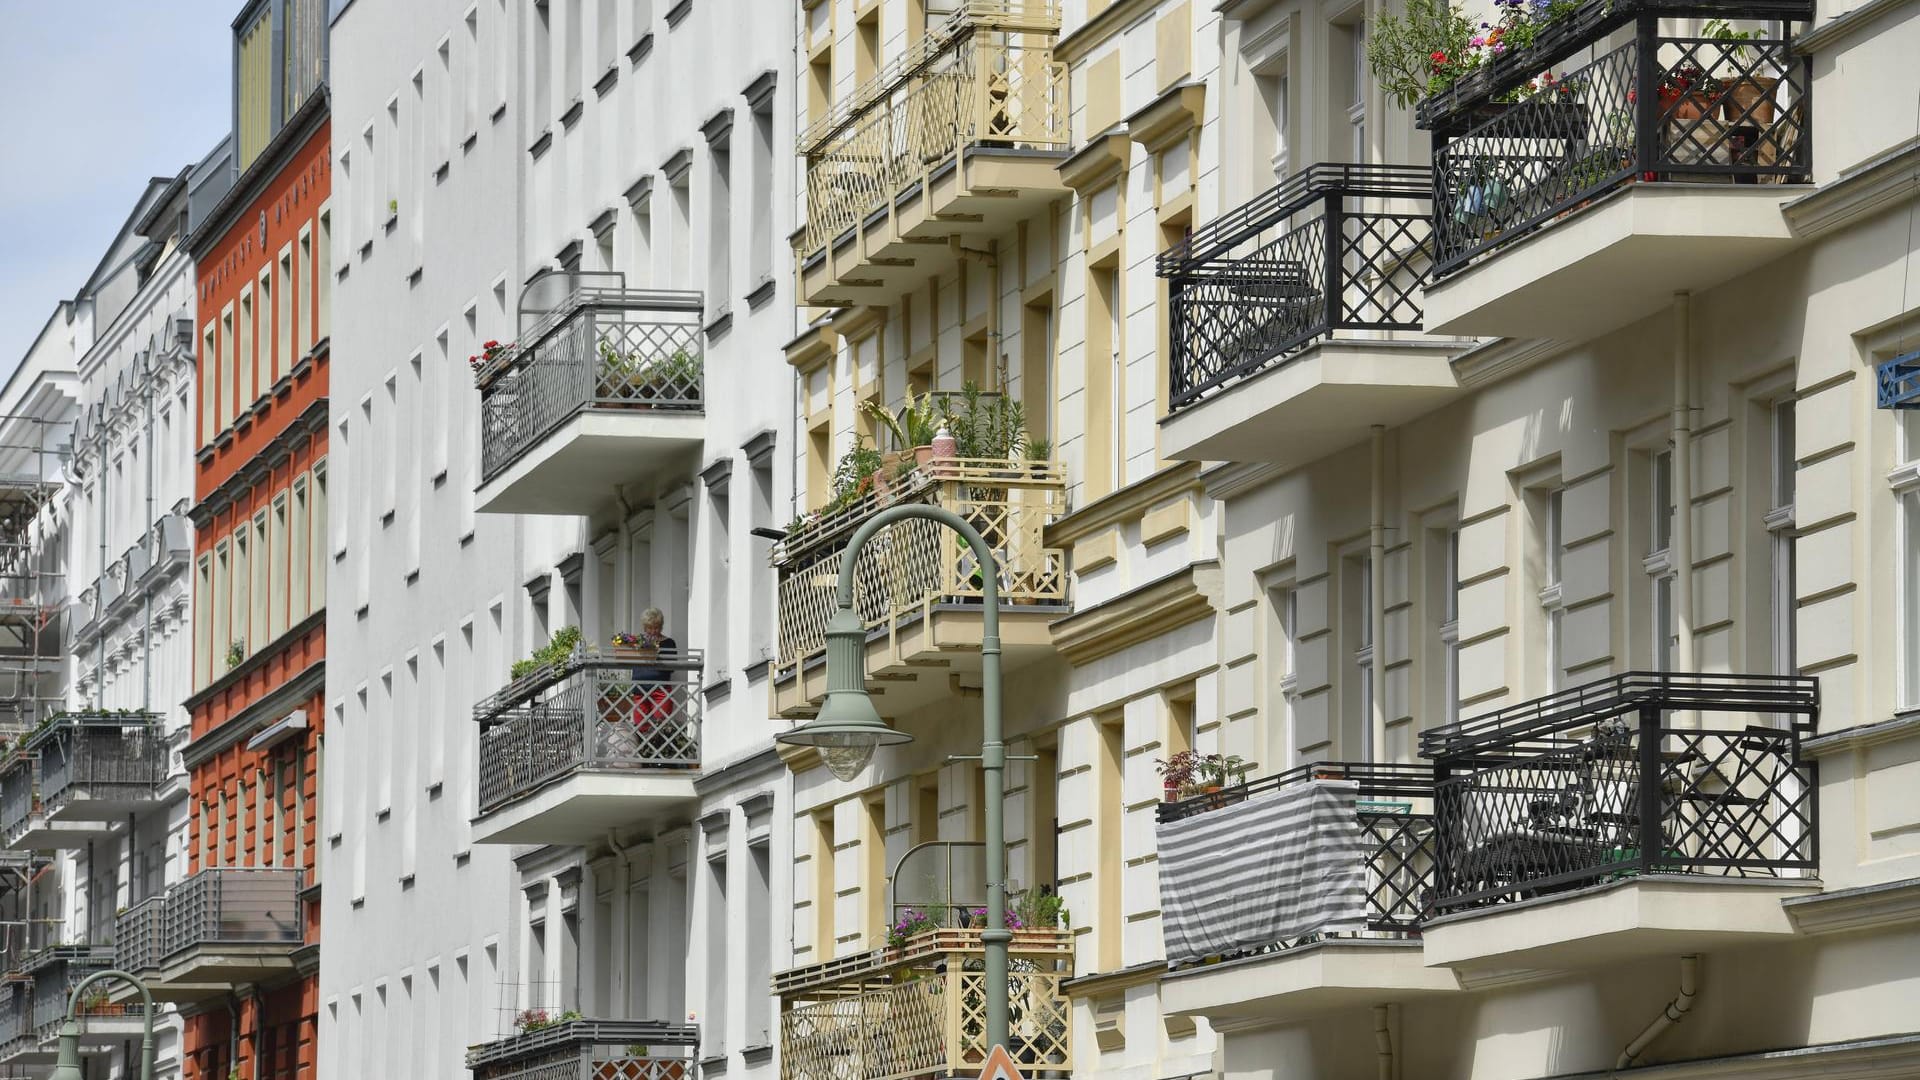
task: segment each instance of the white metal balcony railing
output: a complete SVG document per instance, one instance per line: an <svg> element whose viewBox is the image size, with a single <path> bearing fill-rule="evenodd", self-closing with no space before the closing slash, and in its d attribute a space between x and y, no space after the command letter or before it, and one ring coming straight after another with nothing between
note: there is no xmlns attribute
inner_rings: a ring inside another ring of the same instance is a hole
<svg viewBox="0 0 1920 1080"><path fill-rule="evenodd" d="M650 1021L583 1018L552 1023L468 1048L466 1063L475 1080L680 1080L693 1075L698 1038L698 1027Z"/></svg>
<svg viewBox="0 0 1920 1080"><path fill-rule="evenodd" d="M984 950L978 929L937 929L917 935L902 945L782 972L774 978L774 993L781 998L781 1080L904 1080L908 1077L977 1075L991 1047L986 1044ZM1009 948L1010 1054L1024 1076L1071 1076L1073 1069L1070 1009L1060 985L1072 975L1073 948L1070 930L1019 930Z"/></svg>
<svg viewBox="0 0 1920 1080"><path fill-rule="evenodd" d="M581 287L552 312L526 330L518 343L502 346L476 360L476 383L481 393L482 483L494 478L573 417L586 410L662 411L696 415L704 409L703 296L699 293Z"/></svg>
<svg viewBox="0 0 1920 1080"><path fill-rule="evenodd" d="M564 664L529 673L475 707L475 718L481 725L478 765L478 809L482 815L530 794L575 773L697 769L700 763L700 676L704 659L699 649L649 656L635 650L602 653L579 648Z"/></svg>
<svg viewBox="0 0 1920 1080"><path fill-rule="evenodd" d="M969 0L946 22L929 30L920 41L806 130L799 140L799 152L806 157L807 219L801 245L803 255L817 252L912 187L976 144L1000 149L1055 150L1068 146L1068 67L1053 59L1052 46L1060 26L1059 5L1051 0Z"/></svg>
<svg viewBox="0 0 1920 1080"><path fill-rule="evenodd" d="M1065 551L1045 544L1044 528L1066 511L1065 466L1053 461L978 459L935 459L863 498L812 520L777 544L773 556L778 578L778 657L775 676L781 679L824 656L826 626L836 605L835 587L845 547L858 527L884 507L905 502L933 503L954 511L976 528L992 547L999 570L997 585L1001 605L1063 604L1067 597ZM894 636L909 622L925 618L944 605L979 605L985 595L981 569L968 546L956 533L931 521L915 519L895 523L879 531L858 556L855 603L871 634Z"/></svg>

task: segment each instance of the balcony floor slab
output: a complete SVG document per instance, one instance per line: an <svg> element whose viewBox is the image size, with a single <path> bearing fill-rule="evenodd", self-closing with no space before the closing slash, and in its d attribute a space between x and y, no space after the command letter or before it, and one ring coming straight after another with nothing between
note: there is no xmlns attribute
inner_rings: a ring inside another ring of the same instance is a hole
<svg viewBox="0 0 1920 1080"><path fill-rule="evenodd" d="M1423 923L1425 964L1465 971L1477 969L1570 969L1634 957L1695 952L1795 934L1795 928L1781 901L1819 891L1820 883L1813 880L1709 878L1678 875L1654 875L1630 878L1574 892L1441 916Z"/></svg>
<svg viewBox="0 0 1920 1080"><path fill-rule="evenodd" d="M160 975L151 986L156 998L177 1001L199 1000L196 989L207 986L217 987L224 994L235 984L261 982L292 974L295 970L294 952L302 946L293 942L197 946L163 962Z"/></svg>
<svg viewBox="0 0 1920 1080"><path fill-rule="evenodd" d="M588 515L610 501L617 486L662 484L696 459L706 431L704 413L689 410L592 408L580 411L477 490L476 505L479 512L566 515Z"/></svg>
<svg viewBox="0 0 1920 1080"><path fill-rule="evenodd" d="M1191 968L1169 975L1162 984L1162 1000L1168 1013L1204 1017L1216 1025L1286 1022L1326 1011L1370 1005L1396 1003L1423 996L1457 991L1461 987L1452 972L1425 965L1419 939L1357 939L1323 941L1290 949Z"/></svg>
<svg viewBox="0 0 1920 1080"><path fill-rule="evenodd" d="M1781 256L1796 244L1781 207L1807 190L1797 185L1715 185L1692 183L1636 183L1618 191L1427 286L1424 297L1425 327L1429 333L1581 341L1632 323L1667 306L1675 292L1708 290Z"/></svg>
<svg viewBox="0 0 1920 1080"><path fill-rule="evenodd" d="M1297 355L1200 400L1160 421L1162 453L1175 460L1305 463L1365 440L1372 424L1396 426L1443 405L1460 390L1449 360L1467 345L1463 342L1400 341L1335 339L1316 343Z"/></svg>
<svg viewBox="0 0 1920 1080"><path fill-rule="evenodd" d="M139 817L163 806L165 801L156 793L138 796L119 795L96 797L77 793L48 811L48 819L59 822L122 822L129 816Z"/></svg>
<svg viewBox="0 0 1920 1080"><path fill-rule="evenodd" d="M978 605L953 604L936 607L928 618L904 619L894 635L874 634L868 639L867 666L869 686L876 708L887 720L903 718L936 701L955 695L951 680L962 677L966 685L977 686L981 665L982 612ZM1063 605L1002 603L1000 615L1003 672L1011 672L1055 652L1049 625L1068 612ZM827 689L824 656L805 664L797 676L774 684L774 707L777 714L795 720L815 715Z"/></svg>
<svg viewBox="0 0 1920 1080"><path fill-rule="evenodd" d="M36 851L78 849L113 835L115 826L110 821L68 820L37 814L20 831L9 839L8 846L16 850Z"/></svg>
<svg viewBox="0 0 1920 1080"><path fill-rule="evenodd" d="M625 828L686 810L696 802L694 780L701 774L697 768L672 770L578 771L473 819L473 842L492 844L546 844L579 845L602 839L610 828Z"/></svg>

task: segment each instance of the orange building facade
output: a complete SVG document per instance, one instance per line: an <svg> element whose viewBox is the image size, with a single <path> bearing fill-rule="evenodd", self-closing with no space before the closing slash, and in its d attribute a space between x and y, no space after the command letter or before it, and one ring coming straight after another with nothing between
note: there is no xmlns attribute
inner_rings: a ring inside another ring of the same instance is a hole
<svg viewBox="0 0 1920 1080"><path fill-rule="evenodd" d="M327 513L327 430L331 264L330 137L323 54L316 78L305 88L284 84L278 61L263 85L249 83L248 30L265 24L267 48L280 46L275 19L291 42L305 5L279 0L250 4L237 23L235 183L196 232L199 407L195 497L194 686L190 741L183 752L190 779L189 875L175 890L196 888L221 910L208 936L227 954L199 966L194 985L173 996L183 1002L185 1080L308 1080L316 1074L319 944L319 858L327 565L332 556ZM249 131L250 116L264 112L271 126Z"/></svg>

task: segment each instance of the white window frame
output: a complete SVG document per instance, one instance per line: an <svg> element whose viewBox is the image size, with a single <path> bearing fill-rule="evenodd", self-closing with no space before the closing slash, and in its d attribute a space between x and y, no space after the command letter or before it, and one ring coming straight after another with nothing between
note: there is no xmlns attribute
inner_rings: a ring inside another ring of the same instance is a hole
<svg viewBox="0 0 1920 1080"><path fill-rule="evenodd" d="M1898 605L1898 653L1896 689L1897 712L1920 712L1920 411L1902 411L1894 413L1899 429L1896 434L1896 457L1900 460L1887 477L1894 500L1898 524L1895 551L1899 553L1896 569Z"/></svg>
<svg viewBox="0 0 1920 1080"><path fill-rule="evenodd" d="M1648 527L1647 550L1641 566L1650 579L1648 617L1649 666L1655 671L1673 671L1677 618L1674 592L1677 576L1673 553L1671 549L1675 509L1673 505L1672 449L1666 448L1648 454Z"/></svg>
<svg viewBox="0 0 1920 1080"><path fill-rule="evenodd" d="M1438 630L1442 651L1443 716L1446 723L1456 722L1460 717L1460 672L1459 603L1460 576L1459 572L1460 528L1456 525L1446 529L1442 571L1443 583L1441 619Z"/></svg>
<svg viewBox="0 0 1920 1080"><path fill-rule="evenodd" d="M1797 675L1796 531L1794 527L1797 463L1795 440L1795 399L1789 397L1772 402L1769 411L1769 505L1761 521L1769 536L1770 560L1770 659L1776 674Z"/></svg>
<svg viewBox="0 0 1920 1080"><path fill-rule="evenodd" d="M1565 665L1563 659L1563 625L1564 607L1563 580L1565 539L1564 518L1565 486L1555 486L1542 493L1543 584L1538 594L1538 601L1544 613L1546 630L1546 654L1549 666L1547 686L1550 691L1560 691L1565 681Z"/></svg>

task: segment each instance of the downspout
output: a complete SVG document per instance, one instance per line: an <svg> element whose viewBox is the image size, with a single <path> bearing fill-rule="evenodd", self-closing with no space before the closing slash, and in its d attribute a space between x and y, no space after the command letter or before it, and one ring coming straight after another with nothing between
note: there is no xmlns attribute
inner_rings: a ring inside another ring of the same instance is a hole
<svg viewBox="0 0 1920 1080"><path fill-rule="evenodd" d="M1390 1005L1374 1005L1373 1010L1378 1080L1395 1080L1397 1070L1394 1044L1390 1023Z"/></svg>
<svg viewBox="0 0 1920 1080"><path fill-rule="evenodd" d="M1384 560L1386 523L1385 518L1385 427L1377 424L1371 427L1371 501L1369 535L1370 604L1367 614L1371 646L1372 704L1363 758L1368 761L1384 761L1386 737L1385 667L1386 649L1385 595L1387 578Z"/></svg>
<svg viewBox="0 0 1920 1080"><path fill-rule="evenodd" d="M107 550L107 524L108 472L106 465L108 438L108 423L103 409L101 429L94 436L99 495L96 505L98 521L98 574L94 587L95 656L94 705L96 709L104 709L103 696L105 668L103 610L102 586L108 573Z"/></svg>
<svg viewBox="0 0 1920 1080"><path fill-rule="evenodd" d="M1615 1069L1622 1070L1635 1066L1641 1054L1668 1028L1682 1021L1690 1011L1697 996L1698 955L1682 955L1678 994L1648 1026L1626 1046L1616 1060Z"/></svg>
<svg viewBox="0 0 1920 1080"><path fill-rule="evenodd" d="M1670 556L1674 566L1676 641L1673 669L1687 673L1696 670L1694 631L1694 602L1691 524L1692 479L1691 412L1690 388L1692 372L1690 293L1682 291L1674 294L1675 334L1673 366L1672 483L1674 510Z"/></svg>

